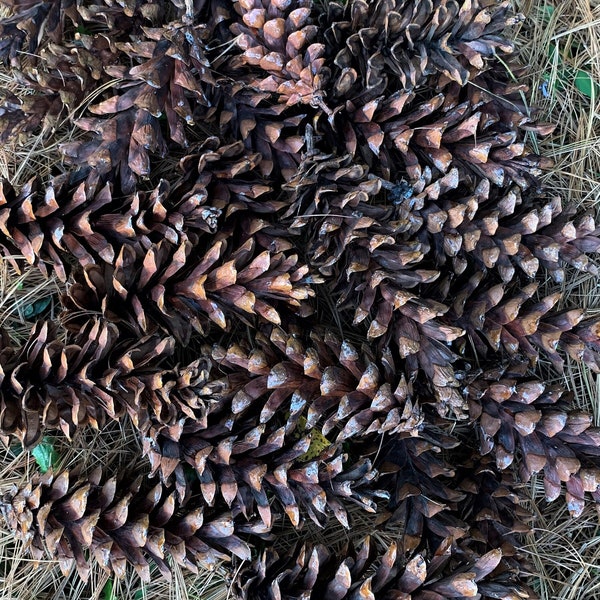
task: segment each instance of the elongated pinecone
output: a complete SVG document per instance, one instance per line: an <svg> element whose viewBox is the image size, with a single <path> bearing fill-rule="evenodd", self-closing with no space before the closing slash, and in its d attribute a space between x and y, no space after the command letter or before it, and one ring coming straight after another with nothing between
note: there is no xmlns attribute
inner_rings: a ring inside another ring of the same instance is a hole
<svg viewBox="0 0 600 600"><path fill-rule="evenodd" d="M484 179L471 194L455 193L431 196L428 201L414 199L415 211L423 221L436 264L441 266L451 262L454 274L472 274L482 280L484 274L496 272L505 284L513 281L517 273L533 279L543 268L557 282L564 281L564 265L569 264L579 270L596 274L597 269L589 255L600 248L599 230L592 216L586 215L575 218L571 210L563 208L560 198L531 190L523 192L516 186L497 188Z"/></svg>
<svg viewBox="0 0 600 600"><path fill-rule="evenodd" d="M416 553L406 560L393 541L384 552L368 536L356 548L350 547L341 552L343 558L324 546L301 545L290 555L281 557L274 551L268 550L249 566L241 570L234 584L235 597L241 600L269 600L274 599L291 600L297 598L315 599L319 598L369 600L377 598L396 598L404 600L444 600L450 598L470 598L535 599L533 591L521 584L511 569L504 563L501 550L495 549L481 555L467 549L443 548L434 556Z"/></svg>
<svg viewBox="0 0 600 600"><path fill-rule="evenodd" d="M16 130L31 129L49 118L55 119L62 114L80 129L91 133L82 139L60 146L69 163L87 172L90 167L110 181L118 173L122 190L133 193L138 178L150 176L150 154L164 157L172 143L185 148L188 144L186 129L208 114L207 88L215 83L203 51L210 32L205 25L193 25L183 10L178 11L180 19L165 24L165 15L172 10L157 2L111 4L99 1L75 3L56 0L52 2L40 2L0 23L0 59L3 52L11 56L19 82L25 87L42 94L47 100L14 108L7 103L8 112L14 117L5 120L5 137ZM16 58L16 49L27 41L30 53L39 54L31 66ZM99 103L86 105L84 116L74 120L65 113L77 109L91 95L102 98ZM49 38L51 43L40 44L39 26ZM67 19L77 31L73 40L68 33ZM109 89L112 96L104 97L96 90ZM159 118L165 115L167 128L162 128ZM15 114L21 115L25 126L16 122ZM13 28L20 34L13 37Z"/></svg>
<svg viewBox="0 0 600 600"><path fill-rule="evenodd" d="M37 476L21 489L14 489L0 500L1 513L7 525L24 543L36 562L48 555L57 559L65 576L75 567L80 577L86 581L90 572L89 556L108 572L118 577L125 576L127 564L131 564L144 581L150 581L150 564L155 563L165 577L170 578L172 573L166 561L167 556L182 567L197 572L197 566L212 569L220 560L228 560L233 554L243 560L250 559L250 547L237 536L254 531L264 535L261 527L222 509L209 510L204 506L187 505L185 514L181 514L174 493L159 483L151 488L141 488L141 477L125 484L126 478L104 477L100 468L85 477L66 471Z"/></svg>
<svg viewBox="0 0 600 600"><path fill-rule="evenodd" d="M78 127L93 134L89 141L77 141L62 145L61 149L71 164L83 167L92 166L102 177L114 170L120 174L120 186L126 192L134 192L137 176L146 177L151 173L150 152L161 157L166 155L169 141L185 148L188 144L185 127L193 125L201 107L209 104L204 87L214 83L207 61L203 53L202 27L193 27L179 23L172 23L160 28L144 28L149 39L143 42L116 44L118 50L136 65L130 68L119 65L104 68L108 74L124 82L112 87L126 90L88 108L93 115L115 115L107 118L84 117L74 122ZM164 113L166 117L169 136L164 136L159 119Z"/></svg>
<svg viewBox="0 0 600 600"><path fill-rule="evenodd" d="M453 489L454 468L441 456L441 449L449 450L458 444L458 440L437 434L432 438L431 433L427 432L414 439L391 440L386 446L386 450L380 468L382 472L382 483L390 492L391 496L389 506L391 513L389 524L403 524L401 536L397 540L399 549L405 556L417 550L427 548L432 540L443 540L450 544L464 537L468 531L467 526L457 518L457 505L465 499L465 494L460 490ZM435 552L436 548L432 547L430 551Z"/></svg>
<svg viewBox="0 0 600 600"><path fill-rule="evenodd" d="M186 495L185 463L195 469L202 483L202 494L211 505L217 493L249 514L255 502L268 525L271 521L267 490L277 497L293 524L297 526L304 511L319 524L330 509L346 527L348 523L345 509L339 500L346 498L373 510L374 477L368 460L349 466L340 446L345 441L375 434L416 435L421 423L419 411L411 402L409 388L403 376L398 376L392 364L383 361L378 365L366 352L362 357L352 345L326 333L324 339L313 333L305 347L300 335L273 328L269 338L261 334L256 335L253 348L236 344L227 349L216 347L211 352L214 373L198 369L196 363L171 374L165 372L140 399L148 405L147 414L141 411L138 425L143 435L144 449L155 471L165 480L174 479L182 496ZM179 407L176 411L166 412L170 407Z"/></svg>
<svg viewBox="0 0 600 600"><path fill-rule="evenodd" d="M371 3L364 0L352 0L345 4L334 2L329 3L320 27L329 26L324 35L327 54L332 64L332 101L350 101L358 97L363 104L393 89L411 89L423 86L428 76L440 73L464 87L471 77L470 69L474 67L479 72L485 70L487 59L493 59L497 53L511 54L515 47L504 35L504 30L522 17L508 17L511 2L505 1L494 3L484 0L474 0L466 3L453 0L377 0Z"/></svg>
<svg viewBox="0 0 600 600"><path fill-rule="evenodd" d="M584 361L592 370L598 371L600 343L598 319L592 318L584 319L585 311L578 309L559 311L552 310L563 296L560 292L541 298L538 302L530 302L538 287L538 283L531 283L519 289L507 290L503 284L496 285L479 294L472 294L470 300L464 302L473 284L482 278L475 274L470 280L463 293L456 297L451 314L457 324L465 329L480 357L490 356L490 348L496 352L503 350L510 355L524 355L534 366L540 355L546 355L558 371L562 371L564 360L559 351L576 361Z"/></svg>
<svg viewBox="0 0 600 600"><path fill-rule="evenodd" d="M319 91L322 76L326 76L323 55L324 46L320 43L311 43L318 29L314 22L312 0L295 0L291 2L275 0L243 0L235 4L237 13L229 28L233 46L237 46L243 54L214 57L215 69L226 77L219 79L213 102L219 108L219 125L223 135L242 139L249 150L261 152L263 159L260 167L264 175L275 175L285 181L293 177L299 161L299 154L305 143L304 136L298 132L303 127L308 115L296 110L295 105L323 105Z"/></svg>
<svg viewBox="0 0 600 600"><path fill-rule="evenodd" d="M482 455L491 454L500 469L505 469L518 459L521 479L527 482L534 473L543 472L547 501L558 499L564 483L567 491L566 498L570 512L577 516L583 511L585 492L589 492L597 503L600 499L600 472L598 460L598 447L600 443L600 433L592 424L592 415L571 409L568 393L559 386L552 386L532 377L527 377L526 363L514 363L508 366L488 370L468 383L466 393L470 408L470 418L476 422L480 437L480 447Z"/></svg>
<svg viewBox="0 0 600 600"><path fill-rule="evenodd" d="M54 125L59 117L66 118L68 111L75 111L86 98L95 92L99 86L108 82L110 78L103 68L107 65L113 65L119 61L119 54L113 43L127 41L131 35L138 35L142 25L158 22L165 17L161 3L154 2L113 4L94 0L75 3L69 0L51 0L47 2L3 2L12 9L12 15L0 21L0 60L10 64L13 78L24 88L35 93L20 103L2 102L0 112L6 111L5 118L0 119L0 140L21 132L30 132L42 124Z"/></svg>
<svg viewBox="0 0 600 600"><path fill-rule="evenodd" d="M135 382L160 369L161 362L173 352L173 339L150 336L130 341L121 337L115 325L98 320L90 320L79 333L63 343L56 338L56 331L49 322L40 322L34 327L26 344L21 348L4 347L0 352L1 363L0 404L0 434L17 436L27 449L38 443L45 429L59 429L70 438L79 427L89 425L100 429L109 418L118 419L127 411L126 394L135 392Z"/></svg>
<svg viewBox="0 0 600 600"><path fill-rule="evenodd" d="M236 7L242 19L231 25L230 29L235 38L236 44L244 52L228 61L227 69L243 71L245 78L244 83L251 88L275 93L279 102L292 106L296 104L309 104L316 108L323 104L320 92L328 73L324 58L325 46L316 40L319 28L314 22L311 0L295 0L291 2L276 0L241 0Z"/></svg>
<svg viewBox="0 0 600 600"><path fill-rule="evenodd" d="M474 77L473 84L463 88L453 81L424 99L414 92L399 91L389 96L375 99L352 115L340 119L339 130L332 136L340 153L358 154L378 174L391 181L398 181L405 177L419 192L427 186L435 194L437 180L445 176L443 185L457 187L459 182L473 190L482 179L488 179L498 187L514 182L522 187L529 187L549 161L531 153L522 142L525 131L530 129L544 133L552 129L545 125L533 125L520 96L523 87L507 81L502 73L491 71Z"/></svg>
<svg viewBox="0 0 600 600"><path fill-rule="evenodd" d="M261 249L254 234L267 224L262 221L255 220L244 223L247 230L246 238L238 247L232 248L229 241L231 231L219 231L206 251L196 247L187 239L177 246L165 239L147 248L123 245L113 264L91 264L75 274L64 302L68 311L92 311L139 333L153 332L159 327L182 343L187 343L193 330L203 333L211 322L223 329L230 327L232 315L244 319L256 314L270 323L281 323L279 311L286 306L299 315L311 314L312 310L308 301L315 294L307 266L300 264L296 254ZM276 246L277 240L267 234L263 238Z"/></svg>
<svg viewBox="0 0 600 600"><path fill-rule="evenodd" d="M513 477L506 471L501 471L490 456L481 456L478 451L474 451L472 456L467 459L462 458L456 461L458 489L465 495L460 503L458 513L468 526L470 536L479 549L484 551L489 547L501 549L505 559L515 571L520 570L525 574L531 569L526 559L526 553L523 549L523 535L531 532L532 513L526 508L528 501L527 495L520 493L520 486L516 486Z"/></svg>
<svg viewBox="0 0 600 600"><path fill-rule="evenodd" d="M69 272L69 255L83 266L106 263L113 264L124 245L145 249L164 240L177 247L189 240L195 246L208 234L214 234L227 218L242 209L258 213L274 213L285 205L272 199L271 189L255 171L261 156L245 153L241 143L220 146L218 138L208 138L193 154L189 154L182 163L181 179L172 185L163 179L151 191L134 193L124 198L118 185L104 184L97 177L89 177L84 181L73 175L56 176L46 185L38 178L33 178L17 190L6 181L0 182L0 225L1 247L5 255L22 254L30 264L37 264L46 275L50 265L61 280L66 280Z"/></svg>

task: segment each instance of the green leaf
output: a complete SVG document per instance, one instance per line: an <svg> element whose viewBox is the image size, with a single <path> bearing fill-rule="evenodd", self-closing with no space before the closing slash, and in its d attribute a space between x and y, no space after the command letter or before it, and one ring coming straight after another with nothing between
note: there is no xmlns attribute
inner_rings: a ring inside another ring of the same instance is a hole
<svg viewBox="0 0 600 600"><path fill-rule="evenodd" d="M575 76L574 84L576 88L586 96L590 98L597 97L599 90L600 86L596 83L588 72L582 70L578 70Z"/></svg>
<svg viewBox="0 0 600 600"><path fill-rule="evenodd" d="M58 465L59 457L54 448L53 441L50 437L44 437L42 441L36 446L31 451L41 472L46 473L50 468L54 468Z"/></svg>
<svg viewBox="0 0 600 600"><path fill-rule="evenodd" d="M134 600L144 600L145 596L144 593L142 589L138 589L134 595Z"/></svg>
<svg viewBox="0 0 600 600"><path fill-rule="evenodd" d="M101 593L101 596L102 600L115 600L115 598L113 593L113 589L114 585L113 579L108 579Z"/></svg>
<svg viewBox="0 0 600 600"><path fill-rule="evenodd" d="M559 64L562 62L557 46L553 44L550 44L548 48L548 57L552 60L554 60L556 56Z"/></svg>
<svg viewBox="0 0 600 600"><path fill-rule="evenodd" d="M545 22L549 22L555 11L555 10L554 6L550 5L546 5L541 8L542 18Z"/></svg>

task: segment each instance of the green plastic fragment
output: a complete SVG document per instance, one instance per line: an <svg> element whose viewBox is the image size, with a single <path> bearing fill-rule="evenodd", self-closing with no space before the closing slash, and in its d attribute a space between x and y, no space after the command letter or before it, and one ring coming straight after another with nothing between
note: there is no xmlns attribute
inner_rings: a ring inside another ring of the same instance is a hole
<svg viewBox="0 0 600 600"><path fill-rule="evenodd" d="M553 15L555 11L555 7L551 5L546 5L543 10L545 18L550 19Z"/></svg>
<svg viewBox="0 0 600 600"><path fill-rule="evenodd" d="M30 319L39 315L50 306L52 299L51 297L47 297L36 301L32 304L26 306L23 311L23 318Z"/></svg>

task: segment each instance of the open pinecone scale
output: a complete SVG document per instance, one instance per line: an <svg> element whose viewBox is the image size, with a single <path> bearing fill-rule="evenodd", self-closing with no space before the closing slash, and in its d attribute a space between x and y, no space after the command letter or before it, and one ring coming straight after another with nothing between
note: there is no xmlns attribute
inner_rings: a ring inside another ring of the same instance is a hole
<svg viewBox="0 0 600 600"><path fill-rule="evenodd" d="M88 427L101 431L115 420L138 436L137 465L128 474L59 464L19 485L2 486L1 517L34 562L56 559L65 577L74 570L85 581L96 566L115 577L171 577L173 565L196 572L225 564L230 572L230 596L242 600L434 600L457 599L534 600L530 565L522 544L534 518L524 506L523 484L539 473L548 501L563 499L573 517L600 500L600 432L564 387L541 379L539 364L559 375L569 359L600 373L600 320L577 306L562 306L562 295L541 282L563 283L574 269L596 277L600 228L593 215L571 208L539 182L550 161L531 150L530 139L553 134L527 103L526 76L510 36L523 17L512 13L508 0L170 0L0 0L8 14L0 20L0 61L25 93L0 94L0 141L23 139L59 125L72 132L50 174L35 174L26 182L0 180L0 254L16 273L32 267L63 285L56 313L42 313L20 347L3 330L0 339L0 441L33 450L47 433L73 440ZM311 531L344 528L345 545L333 549L314 540ZM365 513L374 520L368 536L353 537L354 518ZM288 531L301 541L295 546L281 543Z"/></svg>

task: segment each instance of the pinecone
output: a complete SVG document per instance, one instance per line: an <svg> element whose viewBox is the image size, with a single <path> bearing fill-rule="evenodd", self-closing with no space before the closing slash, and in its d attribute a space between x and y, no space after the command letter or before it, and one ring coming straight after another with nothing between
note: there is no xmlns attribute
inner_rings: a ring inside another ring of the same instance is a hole
<svg viewBox="0 0 600 600"><path fill-rule="evenodd" d="M119 174L121 187L127 194L134 191L138 177L147 177L150 173L150 153L165 157L170 141L183 147L188 145L186 126L193 125L194 120L208 116L207 88L215 83L204 54L205 39L210 35L210 29L203 25L192 25L185 6L178 12L181 19L166 23L164 4L155 2L111 4L100 0L77 4L56 0L49 3L42 2L0 23L0 60L4 50L12 56L20 45L29 42L29 52L41 56L30 66L14 57L13 62L21 85L46 95L52 101L19 108L28 130L48 119L76 109L91 95L98 97L97 88L111 89L112 96L85 108L90 112L73 122L79 128L93 134L83 139L63 144L61 149L70 163L88 172L90 167L109 180L113 178L110 173ZM65 16L78 31L73 40L63 33ZM41 25L51 41L38 48L41 38L37 31ZM7 136L19 127L14 118L5 122ZM166 136L158 120L164 113L167 123ZM89 113L99 115L112 115L106 119L90 117ZM12 36L15 27L20 35Z"/></svg>
<svg viewBox="0 0 600 600"><path fill-rule="evenodd" d="M461 6L459 2L451 0L426 0L422 2L391 0L368 2L364 0L352 0L346 4L330 2L322 26L329 25L324 35L327 52L332 64L332 100L339 102L359 98L362 105L394 89L411 90L424 85L429 76L440 73L464 87L471 78L471 67L481 71L486 69L486 60L495 57L497 53L512 54L514 46L502 33L509 26L520 20L520 16L509 18L510 2L502 1L494 4L485 0L475 0Z"/></svg>
<svg viewBox="0 0 600 600"><path fill-rule="evenodd" d="M456 1L398 2L387 0L372 3L356 0L345 7L330 2L325 22L330 26L323 36L327 55L332 59L331 83L326 92L329 112L334 114L319 132L338 153L360 154L371 168L388 180L398 181L408 173L409 184L428 185L458 166L460 181L484 177L496 181L512 179L520 184L527 181L527 171L535 172L540 157L523 155L518 128L528 122L528 110L517 93L524 88L511 84L503 67L491 59L500 48L505 61L511 62L512 44L497 34L519 19L507 19L508 1L491 10L488 2L472 2L460 8Z"/></svg>
<svg viewBox="0 0 600 600"><path fill-rule="evenodd" d="M260 168L264 175L278 175L284 181L293 177L299 161L298 156L306 141L299 131L307 119L307 115L300 113L295 107L309 106L326 108L322 101L322 79L328 77L322 56L324 48L321 43L311 43L318 30L313 17L312 0L295 0L283 2L276 0L243 0L234 4L238 13L230 27L231 42L243 52L239 55L217 56L212 57L215 69L224 75L219 81L212 104L219 107L219 122L222 135L242 139L249 150L260 152L263 158Z"/></svg>
<svg viewBox="0 0 600 600"><path fill-rule="evenodd" d="M58 341L55 330L49 322L40 322L34 326L29 339L22 348L4 347L0 352L2 368L2 381L0 385L0 433L15 435L27 449L39 443L45 429L59 429L70 438L78 428L88 425L101 429L108 418L119 419L128 408L127 396L136 394L136 382L158 370L163 359L173 352L173 338L145 337L135 341L125 339L114 325L100 320L90 320L82 327L80 333L64 342Z"/></svg>
<svg viewBox="0 0 600 600"><path fill-rule="evenodd" d="M351 162L351 157L338 158L317 154L306 156L299 175L284 188L290 193L290 208L286 214L290 219L290 231L307 241L307 260L336 286L328 289L337 302L338 311L352 310L353 326L368 322L367 339L381 338L384 349L392 339L401 359L406 359L406 374L411 377L421 369L430 380L437 396L458 414L465 403L457 391L459 383L449 365L458 358L447 344L464 335L464 330L445 318L449 306L426 296L426 292L441 275L430 258L431 250L426 232L422 231L424 220L417 209L424 203L415 198L409 185L393 185L369 174L366 166ZM408 291L418 287L420 293Z"/></svg>
<svg viewBox="0 0 600 600"><path fill-rule="evenodd" d="M280 557L274 550L267 550L249 566L241 569L233 585L234 596L241 600L265 600L275 598L284 600L329 598L337 600L354 598L364 600L388 597L417 600L438 600L473 597L515 599L535 598L533 591L520 583L514 573L504 564L501 550L495 549L483 555L464 549L441 549L435 557L417 553L405 559L393 541L385 551L367 536L355 549L350 547L342 551L341 556L324 546L302 545L287 556Z"/></svg>
<svg viewBox="0 0 600 600"><path fill-rule="evenodd" d="M261 168L264 158L257 152L247 152L242 142L238 141L231 144L222 144L217 137L210 137L180 160L181 178L174 187L173 196L181 195L183 199L197 197L202 200L210 200L211 207L222 212L226 219L241 211L249 211L258 215L273 215L283 209L287 204L274 198L272 184L261 175Z"/></svg>
<svg viewBox="0 0 600 600"><path fill-rule="evenodd" d="M0 135L4 139L19 132L31 131L43 123L54 124L59 117L79 107L86 98L109 80L103 66L115 64L119 59L113 45L115 41L128 39L139 31L142 24L161 19L163 15L161 4L149 1L139 5L128 3L116 5L98 0L75 3L65 0L52 0L48 2L4 2L11 5L13 15L0 21L0 60L11 65L13 78L24 88L35 92L33 103L27 100L14 108L5 102L2 107L21 119L2 120L3 129ZM75 30L74 34L69 33L71 28Z"/></svg>
<svg viewBox="0 0 600 600"><path fill-rule="evenodd" d="M507 469L519 456L520 476L523 481L528 481L533 473L543 472L547 501L555 500L560 494L564 483L567 491L566 498L569 510L575 517L583 512L585 492L589 492L597 503L600 499L600 474L597 449L600 444L600 433L592 424L592 417L588 414L572 410L568 401L569 394L558 386L552 386L526 375L527 363L514 363L508 366L489 370L469 383L466 390L470 408L470 418L477 423L482 455L490 453L494 457L499 469Z"/></svg>
<svg viewBox="0 0 600 600"><path fill-rule="evenodd" d="M308 104L314 107L324 107L320 91L328 73L323 56L326 47L321 43L313 43L318 33L312 13L312 0L294 0L290 2L278 0L242 0L235 5L241 19L229 26L236 43L243 53L228 61L227 69L235 72L239 69L245 75L244 83L251 88L275 93L279 102L292 106L296 104Z"/></svg>
<svg viewBox="0 0 600 600"><path fill-rule="evenodd" d="M547 133L549 128L544 125L532 125L520 96L523 87L504 81L504 74L491 71L473 77L473 84L463 88L453 82L439 88L439 92L423 99L414 92L398 92L388 97L373 100L354 114L341 116L336 145L343 141L342 152L359 153L370 168L388 180L398 181L405 177L418 194L425 189L435 197L439 194L437 179L444 178L440 185L453 190L461 183L473 191L482 179L488 179L499 187L514 182L524 188L529 187L549 161L531 153L522 142L525 128Z"/></svg>
<svg viewBox="0 0 600 600"><path fill-rule="evenodd" d="M525 506L529 498L519 495L519 486L515 485L514 478L505 471L500 471L491 456L481 456L474 450L473 456L466 460L457 460L457 489L465 494L460 504L459 514L469 525L469 534L478 545L484 549L492 547L501 549L505 560L516 570L530 572L530 568L525 558L526 554L522 550L523 540L521 536L531 532L530 522L534 519L532 513Z"/></svg>
<svg viewBox="0 0 600 600"><path fill-rule="evenodd" d="M22 254L30 264L37 264L46 275L50 264L61 281L68 279L68 254L83 266L107 263L112 265L124 246L141 246L146 249L164 239L177 247L189 240L195 246L208 234L214 234L221 222L240 210L262 213L276 212L285 205L272 199L271 188L254 172L261 156L244 152L242 144L220 145L218 138L208 138L197 150L182 161L179 179L173 186L161 179L152 191L135 193L123 199L118 185L102 184L98 177L89 177L84 181L74 175L55 176L47 185L34 177L17 191L6 181L0 182L0 233L4 238L2 246L5 255Z"/></svg>
<svg viewBox="0 0 600 600"><path fill-rule="evenodd" d="M398 377L393 365L384 360L377 364L366 350L362 357L348 342L341 343L330 333L321 338L313 332L306 348L298 333L289 334L274 327L269 336L256 334L253 349L236 344L227 349L216 347L211 352L215 373L199 372L195 364L171 374L166 372L145 392L144 402L154 410L141 411L138 426L143 435L144 451L149 457L153 468L166 482L173 478L182 497L186 496L185 463L193 467L203 483L202 489L206 502L212 504L218 491L230 505L235 502L245 514L250 514L255 501L266 523L271 523L267 490L277 497L295 526L300 524L299 505L320 525L329 508L346 527L348 523L343 505L335 497L350 499L373 510L375 506L367 490L375 476L368 460L349 466L341 450L342 442L375 434L416 435L421 422L419 411L411 402L409 388L403 376ZM166 418L160 406L180 408Z"/></svg>
<svg viewBox="0 0 600 600"><path fill-rule="evenodd" d="M513 356L520 354L527 357L534 366L540 355L545 355L557 370L562 372L564 361L559 349L577 361L583 360L594 370L598 370L600 343L598 319L587 319L582 323L585 313L581 308L557 312L552 310L563 295L559 292L543 297L537 304L529 302L538 289L538 283L531 283L517 290L510 290L508 294L505 286L499 283L465 302L465 295L471 291L470 286L454 302L452 314L456 323L464 328L480 357L491 356L489 348L496 352L503 350ZM473 276L470 281L482 279L478 276Z"/></svg>
<svg viewBox="0 0 600 600"><path fill-rule="evenodd" d="M87 581L90 571L89 556L109 573L119 577L125 576L127 563L132 565L143 581L150 581L150 563L156 564L163 576L170 579L171 572L166 560L167 556L182 567L197 572L197 566L213 569L218 561L229 560L233 554L243 560L250 559L250 547L237 535L254 531L263 536L262 528L221 509L208 510L205 506L187 505L185 514L181 514L174 493L159 483L150 489L141 489L141 478L130 478L130 485L122 483L128 479L103 476L100 467L87 477L81 477L73 472L63 471L55 475L50 471L42 476L35 476L32 482L20 489L14 489L0 500L1 513L7 525L24 544L36 562L48 555L58 559L63 574L67 576L74 566L82 579Z"/></svg>
<svg viewBox="0 0 600 600"><path fill-rule="evenodd" d="M299 154L305 143L305 139L298 131L305 118L301 115L289 114L284 104L271 104L271 93L250 89L242 81L218 80L218 85L211 100L218 109L220 134L225 139L242 139L247 152L259 152L262 157L259 170L264 177L271 177L286 181L294 176L299 162Z"/></svg>
<svg viewBox="0 0 600 600"><path fill-rule="evenodd" d="M468 533L468 527L459 517L458 508L465 498L464 492L456 487L456 472L454 466L445 460L444 455L459 444L459 440L444 434L425 424L417 438L391 439L383 445L379 467L381 471L381 486L390 491L389 516L386 526L397 524L401 526L402 532L398 539L398 549L405 555L427 548L432 539L441 545L453 545ZM435 554L436 546L428 549Z"/></svg>
<svg viewBox="0 0 600 600"><path fill-rule="evenodd" d="M182 235L183 240L178 246L164 239L148 247L123 245L113 264L91 264L75 274L63 304L74 316L68 320L75 327L77 311L93 311L138 333L153 332L159 327L185 345L189 340L193 330L203 333L211 322L223 329L230 327L232 314L246 321L246 315L257 315L268 322L280 324L279 310L286 306L303 317L313 312L308 301L314 294L307 266L298 263L298 255L277 251L277 238L270 235L264 221L250 219L242 222L241 227L245 232L239 246L231 249L232 229L223 229L211 239L211 246L195 246ZM271 244L276 248L274 252L259 247L261 239L268 248ZM263 236L256 235L263 229Z"/></svg>
<svg viewBox="0 0 600 600"><path fill-rule="evenodd" d="M522 193L519 187L497 188L484 179L471 195L462 196L446 193L440 198L430 198L425 207L419 206L419 214L425 223L436 264L441 266L451 261L454 272L458 274L481 271L473 276L482 278L486 271L495 271L506 284L513 281L518 271L530 278L534 278L542 266L556 282L562 282L564 277L563 263L567 263L582 271L596 273L596 267L585 253L596 252L600 246L597 229L593 218L587 214L574 223L572 211L562 209L560 198L531 190Z"/></svg>
<svg viewBox="0 0 600 600"><path fill-rule="evenodd" d="M209 104L204 88L214 83L204 51L204 29L175 22L156 29L143 29L149 39L134 43L128 42L115 44L121 58L138 64L130 68L120 65L104 67L107 74L124 82L111 88L116 91L120 88L127 90L88 108L92 114L113 116L106 119L85 117L74 122L81 129L96 133L87 141L78 141L62 145L61 150L69 159L69 163L86 169L88 165L95 168L100 175L105 176L113 170L118 170L123 191L129 193L135 190L137 176L146 177L150 175L150 152L162 157L166 156L169 140L183 147L189 146L184 127L193 125L195 119ZM158 120L165 113L168 126L168 136L164 136Z"/></svg>

